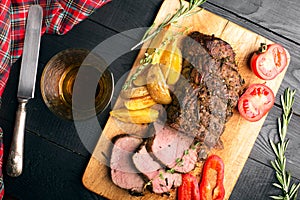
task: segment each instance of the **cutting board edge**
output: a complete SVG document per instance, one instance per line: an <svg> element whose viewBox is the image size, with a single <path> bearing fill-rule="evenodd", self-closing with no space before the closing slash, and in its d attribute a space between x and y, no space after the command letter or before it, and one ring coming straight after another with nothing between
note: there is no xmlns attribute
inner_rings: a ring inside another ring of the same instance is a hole
<svg viewBox="0 0 300 200"><path fill-rule="evenodd" d="M84 178L86 177L85 174L88 173L89 167L90 162L95 162L95 160L90 159L89 164L88 164L84 173L83 179L82 181L84 182L84 186L88 189L96 193L96 194L103 195L103 193L96 191L94 189L90 189L95 187L91 186L93 187L90 187ZM228 195L228 199L229 198L232 191L239 177L238 175L234 182L234 183L231 187L230 193L225 193ZM243 164L242 166L245 164L250 154L252 149L253 149L253 144L248 153L246 159L244 159ZM248 31L252 32L257 35L261 37L263 36L261 36L254 32L243 27L239 25L238 26L246 31ZM264 37L263 38L267 39L266 40L266 41L274 43L272 41ZM242 167L241 168L238 174L241 175L240 174L242 171L243 167ZM209 11L205 10L205 11L217 16L216 14L212 13ZM234 23L227 19L221 18L229 22ZM280 86L281 85L279 85L276 91L276 93L274 92L275 95L276 94ZM165 0L161 7L163 7L167 0ZM260 131L259 131L255 139L256 140L258 136ZM138 56L137 59L136 58L135 63L138 62ZM104 195L104 197L109 198L109 197ZM96 149L95 149L92 155L92 157L94 153ZM161 11L160 9L158 13L162 12ZM110 116L108 120L110 120L111 117ZM287 68L284 73L285 75ZM264 122L266 117L265 117L263 121ZM263 124L263 122L261 126L262 128ZM281 80L282 81L283 77ZM140 53L139 54L140 56ZM98 143L97 144L98 146Z"/></svg>

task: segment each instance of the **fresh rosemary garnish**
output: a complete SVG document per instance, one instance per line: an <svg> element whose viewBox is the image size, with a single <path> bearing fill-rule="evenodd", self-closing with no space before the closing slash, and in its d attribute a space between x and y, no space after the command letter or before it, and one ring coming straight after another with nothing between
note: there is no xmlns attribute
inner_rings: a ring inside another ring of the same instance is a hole
<svg viewBox="0 0 300 200"><path fill-rule="evenodd" d="M163 180L164 180L164 177L162 172L159 173L159 178Z"/></svg>
<svg viewBox="0 0 300 200"><path fill-rule="evenodd" d="M185 0L179 0L180 4L180 6L173 15L170 14L166 16L162 23L155 28L155 24L152 24L152 25L146 32L140 42L131 49L132 50L133 50L142 44L152 39L156 36L164 29L168 26L172 24L174 24L181 18L185 17L190 16L200 11L201 9L196 10L195 8L196 8L203 4L207 0L190 0L188 6L185 6L183 2ZM146 52L144 57L140 62L141 66L138 66L137 70L125 83L122 88L124 90L128 89L131 85L133 80L137 79L136 78L143 70L145 68L151 64L153 59L153 55ZM172 40L168 37L167 36L167 40L163 41L162 42L160 46L164 46L170 42ZM157 48L153 54L159 54L159 48ZM188 29L187 27L186 30Z"/></svg>
<svg viewBox="0 0 300 200"><path fill-rule="evenodd" d="M191 148L193 150L195 150L199 145L200 147L200 142L196 142L198 143L192 145Z"/></svg>
<svg viewBox="0 0 300 200"><path fill-rule="evenodd" d="M286 161L285 152L287 148L289 141L286 137L287 132L287 128L293 113L292 107L294 102L294 97L296 90L292 91L288 88L284 91L284 95L281 95L281 102L283 110L282 119L278 117L278 129L279 141L276 145L271 139L270 142L271 146L276 156L275 160L270 162L275 170L278 183L273 183L273 187L274 186L282 190L282 195L274 196L269 196L273 199L280 200L292 200L292 199L296 200L299 187L300 187L300 183L297 184L293 183L290 187L291 177L291 173L286 171Z"/></svg>
<svg viewBox="0 0 300 200"><path fill-rule="evenodd" d="M132 48L131 50L133 50L142 44L152 39L153 38L161 31L166 27L171 24L175 23L180 19L185 17L190 16L200 11L202 9L196 10L194 9L196 8L203 4L207 0L190 0L189 5L187 6L184 5L183 0L179 0L180 4L180 6L173 15L170 14L166 16L162 23L155 28L155 24L154 24L148 29L139 43L133 47Z"/></svg>
<svg viewBox="0 0 300 200"><path fill-rule="evenodd" d="M189 150L187 148L184 152L184 155L188 155L189 154Z"/></svg>
<svg viewBox="0 0 300 200"><path fill-rule="evenodd" d="M160 43L158 47L152 46L150 47L154 49L154 51L150 53L146 52L144 54L144 59L143 57L140 61L140 65L137 68L134 74L132 74L129 78L124 84L122 88L122 90L125 90L131 87L132 86L132 82L139 76L146 67L149 67L149 65L154 64L158 61L157 59L162 52L160 52L164 50L169 43L173 42L176 40L176 36L180 33L175 33L169 32L167 37Z"/></svg>
<svg viewBox="0 0 300 200"><path fill-rule="evenodd" d="M182 160L181 158L176 158L175 163L176 161L176 165L177 164L183 161Z"/></svg>
<svg viewBox="0 0 300 200"><path fill-rule="evenodd" d="M167 173L175 174L173 173L175 173L175 169L173 168L169 169L168 168Z"/></svg>

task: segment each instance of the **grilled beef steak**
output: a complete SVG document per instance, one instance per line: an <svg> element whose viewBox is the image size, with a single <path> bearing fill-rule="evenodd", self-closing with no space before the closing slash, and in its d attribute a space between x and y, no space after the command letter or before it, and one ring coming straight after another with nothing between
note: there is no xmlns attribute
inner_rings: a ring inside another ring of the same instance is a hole
<svg viewBox="0 0 300 200"><path fill-rule="evenodd" d="M151 181L152 191L155 193L164 193L169 192L172 187L177 187L181 185L181 175L177 173L169 172L164 169L165 167L163 166L153 159L151 155L147 152L145 144L143 144L140 148L133 156L133 161L137 169L147 177L148 181Z"/></svg>
<svg viewBox="0 0 300 200"><path fill-rule="evenodd" d="M165 127L159 123L154 123L154 128L155 134L152 139L148 143L147 148L153 155L158 160L164 165L171 169L173 169L178 172L182 173L186 173L194 169L195 165L197 161L197 156L196 152L192 149L190 149L191 145L193 144L194 138L186 135L180 132L165 125Z"/></svg>
<svg viewBox="0 0 300 200"><path fill-rule="evenodd" d="M145 183L141 176L140 177L139 172L135 167L132 160L132 156L143 140L139 138L127 135L122 136L117 138L114 144L112 151L110 163L112 181L118 186L122 188L130 190L131 192L135 192L139 193L142 192Z"/></svg>
<svg viewBox="0 0 300 200"><path fill-rule="evenodd" d="M192 32L189 36L183 39L182 44L182 54L184 59L181 79L177 83L174 90L172 91L173 95L172 97L173 101L171 104L166 106L168 122L170 126L194 137L196 141L200 143L198 147L199 157L204 158L209 150L217 145L223 146L219 139L225 128L225 124L233 114L233 110L236 106L240 95L242 94L244 81L237 70L237 66L235 62L235 54L231 46L226 42L218 38L197 32Z"/></svg>

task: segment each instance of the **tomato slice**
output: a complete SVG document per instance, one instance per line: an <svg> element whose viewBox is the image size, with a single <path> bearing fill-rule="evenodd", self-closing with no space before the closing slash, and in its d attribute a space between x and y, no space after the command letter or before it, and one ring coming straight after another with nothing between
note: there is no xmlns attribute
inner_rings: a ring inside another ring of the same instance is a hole
<svg viewBox="0 0 300 200"><path fill-rule="evenodd" d="M261 53L254 53L251 59L250 63L252 71L260 78L264 80L271 80L275 78L278 74L282 72L287 65L287 55L286 51L281 45L277 44L268 44L267 47L266 51Z"/></svg>
<svg viewBox="0 0 300 200"><path fill-rule="evenodd" d="M238 104L238 109L241 115L242 116L247 120L252 122L260 120L272 107L274 104L275 99L273 91L270 88L263 84L251 84L245 92L240 98Z"/></svg>

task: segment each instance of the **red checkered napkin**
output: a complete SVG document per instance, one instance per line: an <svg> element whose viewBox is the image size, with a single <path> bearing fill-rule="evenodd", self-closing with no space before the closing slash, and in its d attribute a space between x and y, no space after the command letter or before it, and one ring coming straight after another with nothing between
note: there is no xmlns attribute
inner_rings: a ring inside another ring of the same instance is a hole
<svg viewBox="0 0 300 200"><path fill-rule="evenodd" d="M1 0L0 3L0 100L3 93L9 74L11 65L21 56L23 48L26 20L29 7L34 4L39 4L43 9L43 24L42 33L57 34L65 34L75 25L87 17L96 9L111 1L109 0L39 0ZM3 132L0 127L0 199L2 199L4 194L4 188L2 174L2 169L3 145L2 140Z"/></svg>

